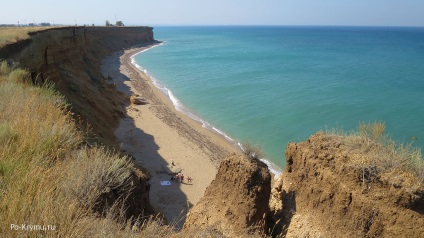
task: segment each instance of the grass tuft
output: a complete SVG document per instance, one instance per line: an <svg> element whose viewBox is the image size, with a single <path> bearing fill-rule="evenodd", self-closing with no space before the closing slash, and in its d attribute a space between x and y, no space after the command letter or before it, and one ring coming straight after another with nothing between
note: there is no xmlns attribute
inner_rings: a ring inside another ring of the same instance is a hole
<svg viewBox="0 0 424 238"><path fill-rule="evenodd" d="M249 142L245 142L244 144L243 142L243 147L242 149L244 154L246 158L259 160L264 158L265 156L265 155L260 145Z"/></svg>
<svg viewBox="0 0 424 238"><path fill-rule="evenodd" d="M384 133L386 125L382 122L376 122L372 123L359 123L358 132L347 133L342 131L329 131L328 134L334 134L342 137L338 138L351 149L350 164L361 172L359 177L361 181L366 182L381 176L386 177L385 174L407 174L410 179L408 186L411 188L418 187L424 184L424 160L421 151L421 149L414 147L412 143L397 143Z"/></svg>
<svg viewBox="0 0 424 238"><path fill-rule="evenodd" d="M30 81L30 74L28 71L21 69L17 68L19 69L16 69L12 70L9 74L8 80L12 82L19 83L29 83Z"/></svg>
<svg viewBox="0 0 424 238"><path fill-rule="evenodd" d="M63 189L66 195L71 199L77 199L82 206L89 208L103 207L107 202L108 197L113 194L118 194L122 196L128 195L132 187L131 182L132 174L130 161L125 157L121 157L101 147L95 147L91 149L84 148L75 152L71 155L72 159L68 159L69 163L65 167L66 178L63 182Z"/></svg>
<svg viewBox="0 0 424 238"><path fill-rule="evenodd" d="M359 135L367 137L376 141L383 139L382 137L383 137L386 127L384 122L378 121L380 122L368 123L360 123L358 127L358 129Z"/></svg>
<svg viewBox="0 0 424 238"><path fill-rule="evenodd" d="M0 66L0 75L8 75L10 73L11 69L7 61L6 60L2 60L4 61L1 61Z"/></svg>
<svg viewBox="0 0 424 238"><path fill-rule="evenodd" d="M0 144L7 144L12 142L16 140L18 135L15 133L13 131L9 123L5 122L0 122Z"/></svg>

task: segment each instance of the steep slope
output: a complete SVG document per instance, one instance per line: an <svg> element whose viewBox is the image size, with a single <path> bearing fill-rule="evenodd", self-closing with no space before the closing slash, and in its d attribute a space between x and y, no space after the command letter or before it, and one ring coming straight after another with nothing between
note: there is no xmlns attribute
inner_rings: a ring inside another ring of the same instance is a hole
<svg viewBox="0 0 424 238"><path fill-rule="evenodd" d="M424 187L420 180L408 172L398 169L381 170L376 165L365 163L378 147L370 143L366 149L366 142L351 143L347 137L326 134L319 132L304 142L298 143L291 143L287 146L286 155L287 164L283 176L276 182L272 191L271 206L275 216L275 220L281 219L277 227L288 237L403 237L424 237ZM284 224L288 229L283 230Z"/></svg>
<svg viewBox="0 0 424 238"><path fill-rule="evenodd" d="M13 44L4 46L0 51L0 59L6 59L10 62L19 62L19 66L25 68L31 72L32 80L36 83L41 83L47 80L54 82L57 89L68 99L71 104L73 112L82 117L81 125L85 127L88 123L91 128L84 128L93 132L93 140L110 145L115 143L113 132L118 122L118 118L124 114L121 110L122 99L115 89L113 84L102 76L99 69L99 64L104 57L115 51L141 44L148 44L154 42L152 27L66 27L64 28L54 28L38 32L30 33L30 38ZM94 138L95 134L99 138Z"/></svg>
<svg viewBox="0 0 424 238"><path fill-rule="evenodd" d="M271 176L265 164L257 160L248 159L243 156L233 156L221 162L218 172L215 179L209 186L201 200L192 208L188 214L184 228L189 229L195 227L212 227L220 231L227 236L235 236L247 233L249 229L264 232L267 227L264 221L265 216L269 211L268 203L271 189Z"/></svg>
<svg viewBox="0 0 424 238"><path fill-rule="evenodd" d="M114 129L118 126L119 118L125 114L120 110L123 104L127 103L125 97L118 93L110 79L105 79L100 72L100 63L102 59L113 52L136 45L152 43L154 41L152 27L65 27L63 28L55 28L31 33L29 38L0 48L0 59L6 59L12 66L24 68L29 71L34 84L41 84L47 81L54 83L54 87L63 95L70 104L71 110L81 130L85 131L87 135L84 140L92 147L99 142L109 147L118 148L114 135ZM126 217L153 214L149 201L149 187L148 183L149 177L139 169L131 167L131 191L128 191L125 207L128 208L125 212ZM114 202L122 198L124 194L111 190L98 199L103 201L97 209L99 213L103 213L105 208L112 206Z"/></svg>

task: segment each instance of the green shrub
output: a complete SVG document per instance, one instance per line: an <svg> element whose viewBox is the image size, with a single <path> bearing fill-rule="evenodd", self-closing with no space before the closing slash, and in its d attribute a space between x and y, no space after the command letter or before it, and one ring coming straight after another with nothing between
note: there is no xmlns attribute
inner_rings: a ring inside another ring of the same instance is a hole
<svg viewBox="0 0 424 238"><path fill-rule="evenodd" d="M0 65L0 74L6 75L10 73L11 70L9 65L7 64L9 63L5 60L3 60Z"/></svg>
<svg viewBox="0 0 424 238"><path fill-rule="evenodd" d="M8 78L9 81L17 83L26 83L30 82L30 73L27 71L23 69L15 69L11 71Z"/></svg>

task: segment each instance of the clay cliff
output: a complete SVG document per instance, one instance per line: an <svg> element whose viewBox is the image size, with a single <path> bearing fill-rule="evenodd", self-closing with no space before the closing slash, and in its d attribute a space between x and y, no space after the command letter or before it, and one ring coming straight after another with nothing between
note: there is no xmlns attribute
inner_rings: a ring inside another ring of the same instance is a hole
<svg viewBox="0 0 424 238"><path fill-rule="evenodd" d="M74 113L74 117L80 125L81 130L87 131L86 143L91 146L101 143L108 147L118 148L113 129L117 127L120 117L124 116L122 109L126 99L116 90L110 79L104 78L100 72L100 63L102 59L112 53L136 45L154 43L152 27L65 27L63 28L56 28L30 33L30 38L0 48L0 59L5 59L12 65L27 69L31 73L31 77L34 84L41 84L47 82L53 82L56 89L65 96L70 105L70 110ZM126 201L127 208L126 213L127 218L154 213L149 201L149 192L148 175L139 169L133 168L131 184L132 188ZM102 198L106 207L110 206L123 196L112 191ZM103 210L103 206L97 209L100 214Z"/></svg>
<svg viewBox="0 0 424 238"><path fill-rule="evenodd" d="M212 182L207 188L203 197L189 212L183 229L192 229L195 227L211 227L220 231L226 236L242 236L251 232L263 233L267 230L266 216L269 212L268 204L271 188L271 177L267 166L259 160L246 158L245 156L232 156L221 162L216 178Z"/></svg>
<svg viewBox="0 0 424 238"><path fill-rule="evenodd" d="M280 232L288 237L424 237L424 188L422 183L411 173L397 169L383 169L377 166L365 162L374 152L376 145L364 149L366 142L352 143L348 137L327 134L319 132L304 142L298 143L291 143L287 146L286 155L287 164L282 177L275 182L271 197L271 208L274 214L275 221L279 220L276 225Z"/></svg>
<svg viewBox="0 0 424 238"><path fill-rule="evenodd" d="M72 111L80 117L82 127L90 127L83 129L89 131L93 141L99 142L107 145L116 144L112 129L117 126L119 117L124 115L121 108L122 99L109 80L101 75L99 68L101 60L112 53L135 45L152 43L154 41L152 27L65 27L63 28L56 28L30 33L30 38L16 43L4 46L0 50L0 59L6 59L10 62L18 63L20 67L25 68L31 72L31 76L34 83L42 83L47 80L53 82L55 86L70 102Z"/></svg>
<svg viewBox="0 0 424 238"><path fill-rule="evenodd" d="M396 161L402 159L393 154L386 154L381 145L365 137L343 136L318 132L304 142L288 144L286 152L286 167L282 176L276 178L270 192L270 175L265 165L256 160L251 160L241 156L232 156L222 162L215 179L207 189L203 198L188 213L184 229L192 229L196 227L208 227L219 232L223 237L255 237L262 236L285 237L424 237L424 195L423 174L415 172L413 167L406 167ZM390 160L381 156L393 156Z"/></svg>

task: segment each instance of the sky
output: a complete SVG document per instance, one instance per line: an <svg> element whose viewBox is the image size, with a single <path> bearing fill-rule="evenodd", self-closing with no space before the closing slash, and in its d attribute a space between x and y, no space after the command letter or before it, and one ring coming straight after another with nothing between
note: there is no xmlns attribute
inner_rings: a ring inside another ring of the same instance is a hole
<svg viewBox="0 0 424 238"><path fill-rule="evenodd" d="M34 23L48 22L58 24L68 24L77 25L89 24L104 25L106 20L113 22L117 20L123 21L125 25L149 25L153 26L166 25L310 25L375 26L424 26L424 0L207 0L102 0L74 0L70 1L38 0L2 0L1 7L0 24Z"/></svg>

